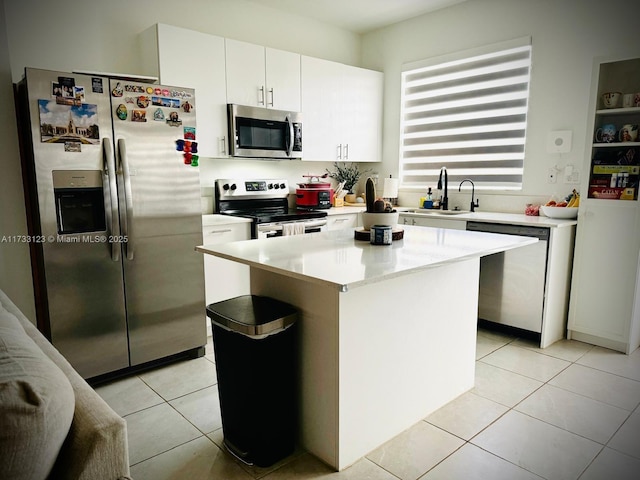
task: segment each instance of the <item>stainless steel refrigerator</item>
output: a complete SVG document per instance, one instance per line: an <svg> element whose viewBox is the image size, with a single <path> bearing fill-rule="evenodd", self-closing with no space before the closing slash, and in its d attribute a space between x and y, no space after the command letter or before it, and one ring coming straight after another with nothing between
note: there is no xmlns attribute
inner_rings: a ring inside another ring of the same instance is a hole
<svg viewBox="0 0 640 480"><path fill-rule="evenodd" d="M99 378L168 358L203 355L206 342L203 257L193 249L202 242L200 187L198 170L194 90L146 83L136 78L112 78L27 68L24 79L17 85L18 114L23 133L21 142L38 326L84 378Z"/></svg>

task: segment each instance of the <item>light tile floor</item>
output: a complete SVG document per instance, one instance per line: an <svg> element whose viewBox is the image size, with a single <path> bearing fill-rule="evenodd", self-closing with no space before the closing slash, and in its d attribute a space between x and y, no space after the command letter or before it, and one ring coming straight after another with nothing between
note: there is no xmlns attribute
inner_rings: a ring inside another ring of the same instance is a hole
<svg viewBox="0 0 640 480"><path fill-rule="evenodd" d="M132 475L135 480L154 479L288 480L319 479L376 480L442 480L598 479L637 480L640 475L640 349L629 356L575 341L560 341L542 351L529 341L482 329L478 331L475 387L377 449L346 470L338 473L301 449L270 468L249 467L237 461L224 450L211 336L205 357L163 367L98 387L97 392L127 421Z"/></svg>

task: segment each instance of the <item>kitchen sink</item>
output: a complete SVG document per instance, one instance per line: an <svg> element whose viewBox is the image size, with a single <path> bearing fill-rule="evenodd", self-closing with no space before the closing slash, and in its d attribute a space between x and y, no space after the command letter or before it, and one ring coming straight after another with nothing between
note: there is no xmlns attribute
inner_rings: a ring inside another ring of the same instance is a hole
<svg viewBox="0 0 640 480"><path fill-rule="evenodd" d="M467 210L450 210L428 209L413 209L415 210L410 210L406 213L411 213L431 215L453 215L466 214L471 212Z"/></svg>

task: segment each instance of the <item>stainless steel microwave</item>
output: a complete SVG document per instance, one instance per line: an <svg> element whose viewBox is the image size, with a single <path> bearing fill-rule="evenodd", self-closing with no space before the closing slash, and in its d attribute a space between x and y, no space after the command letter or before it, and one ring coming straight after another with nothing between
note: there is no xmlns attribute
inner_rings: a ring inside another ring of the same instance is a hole
<svg viewBox="0 0 640 480"><path fill-rule="evenodd" d="M301 113L232 104L228 104L228 122L230 145L230 155L236 157L277 159L302 159L302 117Z"/></svg>

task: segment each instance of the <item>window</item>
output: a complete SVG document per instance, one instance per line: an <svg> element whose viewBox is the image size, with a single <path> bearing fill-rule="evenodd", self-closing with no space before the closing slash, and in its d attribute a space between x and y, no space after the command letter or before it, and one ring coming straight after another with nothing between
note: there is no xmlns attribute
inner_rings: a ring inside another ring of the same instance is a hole
<svg viewBox="0 0 640 480"><path fill-rule="evenodd" d="M423 190L436 185L441 167L446 166L450 184L458 183L466 178L471 178L479 190L521 190L522 183L531 62L531 39L526 38L442 58L403 65L402 75L400 171L402 188Z"/></svg>

